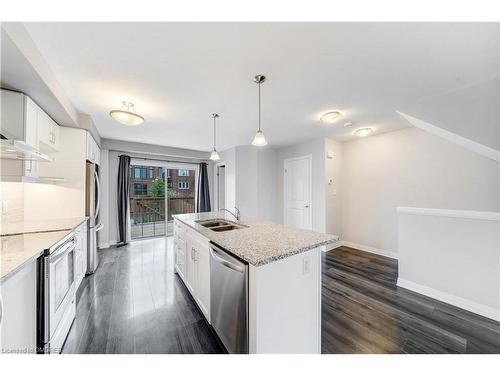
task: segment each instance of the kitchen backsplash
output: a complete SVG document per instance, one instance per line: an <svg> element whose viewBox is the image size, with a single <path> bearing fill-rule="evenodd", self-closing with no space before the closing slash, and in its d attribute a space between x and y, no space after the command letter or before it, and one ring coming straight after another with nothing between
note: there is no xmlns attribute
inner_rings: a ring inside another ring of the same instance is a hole
<svg viewBox="0 0 500 375"><path fill-rule="evenodd" d="M57 185L47 184L12 182L0 182L1 206L1 210L0 235L33 231L53 230L57 228L58 220L85 216L85 211L84 193L80 190Z"/></svg>

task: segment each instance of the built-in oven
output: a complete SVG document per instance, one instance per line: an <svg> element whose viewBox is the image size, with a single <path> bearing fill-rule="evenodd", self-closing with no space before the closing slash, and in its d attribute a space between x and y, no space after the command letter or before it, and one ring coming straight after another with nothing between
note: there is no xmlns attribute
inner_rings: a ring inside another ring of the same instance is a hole
<svg viewBox="0 0 500 375"><path fill-rule="evenodd" d="M37 338L38 353L59 353L61 350L75 316L75 269L74 265L75 261L75 251L77 243L75 237L72 233L69 237L45 252L38 262Z"/></svg>

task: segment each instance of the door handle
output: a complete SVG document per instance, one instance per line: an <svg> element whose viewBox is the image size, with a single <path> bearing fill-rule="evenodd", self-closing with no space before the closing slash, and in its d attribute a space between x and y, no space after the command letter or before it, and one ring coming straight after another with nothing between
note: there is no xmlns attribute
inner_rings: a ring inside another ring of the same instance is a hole
<svg viewBox="0 0 500 375"><path fill-rule="evenodd" d="M309 208L309 205L305 205L304 208Z"/></svg>
<svg viewBox="0 0 500 375"><path fill-rule="evenodd" d="M216 250L215 250L212 248L210 248L210 252L213 259L225 266L235 271L243 273L245 271L244 270L241 266L237 265L234 264L229 261L226 260L216 254Z"/></svg>

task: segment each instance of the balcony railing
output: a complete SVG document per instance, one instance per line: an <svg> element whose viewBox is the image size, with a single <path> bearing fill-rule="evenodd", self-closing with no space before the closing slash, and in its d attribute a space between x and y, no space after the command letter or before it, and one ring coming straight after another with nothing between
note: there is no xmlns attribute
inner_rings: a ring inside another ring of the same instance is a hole
<svg viewBox="0 0 500 375"><path fill-rule="evenodd" d="M165 229L168 235L172 233L171 225L165 225L165 197L134 196L130 198L130 211L131 233L132 239L165 235ZM171 215L187 213L191 213L195 211L195 197L169 197L167 207L167 224L173 220Z"/></svg>

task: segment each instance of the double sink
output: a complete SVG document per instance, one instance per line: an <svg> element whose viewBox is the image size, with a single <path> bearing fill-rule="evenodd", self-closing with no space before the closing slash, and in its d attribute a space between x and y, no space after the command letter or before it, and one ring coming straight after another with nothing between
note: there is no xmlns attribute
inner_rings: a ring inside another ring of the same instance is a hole
<svg viewBox="0 0 500 375"><path fill-rule="evenodd" d="M236 222L229 221L222 219L209 219L207 220L201 220L195 221L196 223L213 231L217 232L221 232L234 230L239 229L246 228L247 226L235 223Z"/></svg>

